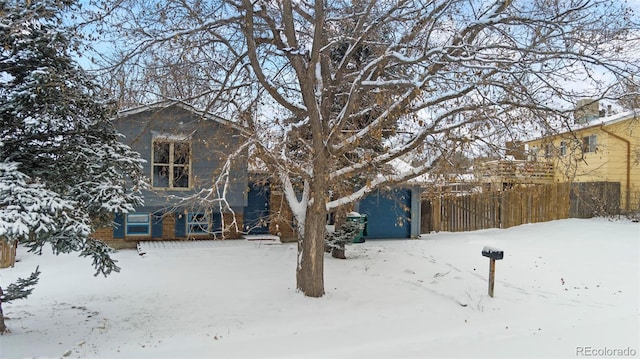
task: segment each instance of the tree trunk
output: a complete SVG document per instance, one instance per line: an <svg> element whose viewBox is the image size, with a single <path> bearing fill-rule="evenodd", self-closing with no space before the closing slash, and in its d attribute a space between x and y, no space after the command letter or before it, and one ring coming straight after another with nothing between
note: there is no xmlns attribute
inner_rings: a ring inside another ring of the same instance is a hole
<svg viewBox="0 0 640 359"><path fill-rule="evenodd" d="M326 228L326 207L324 201L320 201L316 196L314 203L308 207L305 224L304 237L298 239L298 250L297 287L305 296L314 297L320 297L324 295L323 261L324 259L324 239Z"/></svg>
<svg viewBox="0 0 640 359"><path fill-rule="evenodd" d="M328 119L330 114L329 107L318 103L316 94L317 86L317 70L315 65L303 66L301 62L295 62L294 66L299 73L304 75L300 82L303 101L308 110L311 140L312 175L307 179L308 185L309 200L304 221L304 232L298 241L298 263L296 275L297 287L305 296L314 297L320 297L324 295L323 263L324 259L324 241L326 229L327 205L329 185L329 165L331 158L331 154L326 148L323 118ZM314 49L322 47L323 34L317 27L314 31ZM322 6L315 6L320 12L316 14L318 20L323 22ZM319 64L319 58L312 58L320 55L316 51L312 56L311 63Z"/></svg>
<svg viewBox="0 0 640 359"><path fill-rule="evenodd" d="M345 253L345 249L332 248L331 253L332 257L335 258L342 259L346 259Z"/></svg>
<svg viewBox="0 0 640 359"><path fill-rule="evenodd" d="M307 207L304 225L304 232L298 241L298 263L296 276L298 289L306 296L313 297L320 297L324 295L324 277L323 268L327 210L326 205L328 198L328 181L327 152L323 150L323 142L317 140L318 136L314 136L313 146L318 154L313 162L313 175L309 184L309 203ZM315 120L313 128L320 122ZM314 129L319 133L321 129Z"/></svg>
<svg viewBox="0 0 640 359"><path fill-rule="evenodd" d="M1 287L0 288L0 334L1 334L5 333L7 329L4 321L4 317L2 307L2 301L3 291Z"/></svg>

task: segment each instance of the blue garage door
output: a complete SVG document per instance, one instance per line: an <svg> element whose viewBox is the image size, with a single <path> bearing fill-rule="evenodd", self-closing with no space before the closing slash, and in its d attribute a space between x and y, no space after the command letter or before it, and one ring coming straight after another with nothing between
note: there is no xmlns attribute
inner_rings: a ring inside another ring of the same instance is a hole
<svg viewBox="0 0 640 359"><path fill-rule="evenodd" d="M411 191L408 189L395 189L388 191L381 191L373 193L367 196L360 201L359 212L367 215L366 238L411 238L411 228L410 224L411 212Z"/></svg>
<svg viewBox="0 0 640 359"><path fill-rule="evenodd" d="M244 231L250 234L269 234L269 200L270 196L269 185L258 185L250 182L247 200L247 205L244 209Z"/></svg>

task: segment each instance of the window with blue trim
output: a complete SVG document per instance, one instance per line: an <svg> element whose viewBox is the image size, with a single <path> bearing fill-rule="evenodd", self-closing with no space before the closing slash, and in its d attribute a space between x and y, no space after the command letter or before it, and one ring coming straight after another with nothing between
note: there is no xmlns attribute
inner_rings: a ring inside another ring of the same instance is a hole
<svg viewBox="0 0 640 359"><path fill-rule="evenodd" d="M205 213L188 213L187 220L187 234L206 234L210 233L210 216Z"/></svg>
<svg viewBox="0 0 640 359"><path fill-rule="evenodd" d="M150 235L150 213L130 213L126 215L126 235L131 236L146 236Z"/></svg>

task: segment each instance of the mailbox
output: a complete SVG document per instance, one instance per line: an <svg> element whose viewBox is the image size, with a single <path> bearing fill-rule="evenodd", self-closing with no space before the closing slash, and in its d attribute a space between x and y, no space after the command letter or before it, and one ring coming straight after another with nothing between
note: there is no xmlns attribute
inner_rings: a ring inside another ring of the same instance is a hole
<svg viewBox="0 0 640 359"><path fill-rule="evenodd" d="M504 253L503 251L498 249L486 246L485 246L482 251L482 255L491 259L498 260L499 260L503 259Z"/></svg>

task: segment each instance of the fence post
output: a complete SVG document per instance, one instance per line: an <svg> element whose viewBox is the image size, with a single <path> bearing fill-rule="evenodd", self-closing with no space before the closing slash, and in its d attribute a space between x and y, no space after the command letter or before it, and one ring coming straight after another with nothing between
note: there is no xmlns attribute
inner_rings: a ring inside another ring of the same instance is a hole
<svg viewBox="0 0 640 359"><path fill-rule="evenodd" d="M0 268L6 268L15 266L15 261L17 245L17 240L10 244L5 238L0 238Z"/></svg>
<svg viewBox="0 0 640 359"><path fill-rule="evenodd" d="M432 227L435 232L440 232L441 230L441 210L442 212L441 203L441 199L438 195L438 197L434 198L431 203L432 205Z"/></svg>

